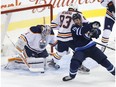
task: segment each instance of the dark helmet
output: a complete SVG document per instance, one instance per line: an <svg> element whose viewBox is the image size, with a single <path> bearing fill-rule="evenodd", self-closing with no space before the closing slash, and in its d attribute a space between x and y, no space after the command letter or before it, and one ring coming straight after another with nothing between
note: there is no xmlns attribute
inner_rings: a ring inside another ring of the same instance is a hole
<svg viewBox="0 0 116 87"><path fill-rule="evenodd" d="M75 14L73 14L72 18L73 20L77 19L81 19L81 15L77 13Z"/></svg>

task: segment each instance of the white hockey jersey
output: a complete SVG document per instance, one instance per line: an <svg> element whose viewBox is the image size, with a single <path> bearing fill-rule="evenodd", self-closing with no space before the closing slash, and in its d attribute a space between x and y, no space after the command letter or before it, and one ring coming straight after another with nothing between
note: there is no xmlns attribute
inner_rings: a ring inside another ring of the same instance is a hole
<svg viewBox="0 0 116 87"><path fill-rule="evenodd" d="M106 13L106 17L107 17L113 20L114 22L115 20L115 13L114 12L110 12L108 9L108 8L107 9ZM107 5L109 5L107 4L111 1L114 3L115 6L115 0L105 0L101 0L101 5L105 7L107 7Z"/></svg>
<svg viewBox="0 0 116 87"><path fill-rule="evenodd" d="M74 23L72 19L73 14L76 14L77 12L71 11L63 11L61 12L57 15L56 20L55 18L52 22L52 25L56 25L57 27L58 29L59 27L58 31L57 40L63 41L63 42L67 41L72 40L71 28ZM88 22L82 15L81 12L78 12L79 13L82 17L82 22ZM55 26L52 28L57 28Z"/></svg>
<svg viewBox="0 0 116 87"><path fill-rule="evenodd" d="M39 25L31 27L27 33L21 34L22 35L18 38L24 39L22 40L26 42L26 46L30 49L36 52L40 52L46 49L46 47L48 44L54 44L55 43L55 39L53 30L51 30L51 33L45 37L46 42L46 46L43 48L41 50L40 45L40 41L42 40L41 31L42 33L41 26L42 25Z"/></svg>

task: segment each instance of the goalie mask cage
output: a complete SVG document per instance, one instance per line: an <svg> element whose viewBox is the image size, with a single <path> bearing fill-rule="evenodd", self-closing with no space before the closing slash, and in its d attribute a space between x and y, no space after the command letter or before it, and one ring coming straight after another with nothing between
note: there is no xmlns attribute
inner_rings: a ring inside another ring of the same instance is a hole
<svg viewBox="0 0 116 87"><path fill-rule="evenodd" d="M2 47L1 45L2 50L1 54L5 56L6 55L13 55L11 54L15 52L10 52L13 51L14 47L13 48L13 43L16 43L17 40L20 35L20 34L25 33L25 31L31 27L31 26L35 26L39 24L50 24L53 18L53 8L51 4L47 4L43 5L29 6L22 7L24 6L20 7L13 8L6 10L2 10L1 13L1 43ZM53 52L52 47L50 47L49 51L52 52Z"/></svg>

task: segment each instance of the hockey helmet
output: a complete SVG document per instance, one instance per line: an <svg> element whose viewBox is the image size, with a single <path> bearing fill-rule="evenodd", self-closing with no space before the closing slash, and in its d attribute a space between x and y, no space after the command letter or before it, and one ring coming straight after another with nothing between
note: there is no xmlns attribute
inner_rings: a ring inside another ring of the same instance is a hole
<svg viewBox="0 0 116 87"><path fill-rule="evenodd" d="M51 27L48 25L43 25L42 31L42 35L45 36L49 35L51 32Z"/></svg>
<svg viewBox="0 0 116 87"><path fill-rule="evenodd" d="M74 14L73 14L72 18L73 20L77 19L81 19L81 15L78 13Z"/></svg>
<svg viewBox="0 0 116 87"><path fill-rule="evenodd" d="M68 10L73 9L74 11L78 11L78 4L73 3L72 2L69 6Z"/></svg>

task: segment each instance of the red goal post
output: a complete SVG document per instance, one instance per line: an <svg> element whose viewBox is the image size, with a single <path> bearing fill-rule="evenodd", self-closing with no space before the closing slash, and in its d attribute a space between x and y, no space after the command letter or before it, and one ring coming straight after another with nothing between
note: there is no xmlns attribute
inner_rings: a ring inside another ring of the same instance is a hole
<svg viewBox="0 0 116 87"><path fill-rule="evenodd" d="M34 9L45 7L49 7L50 19L51 22L53 19L53 5L51 4L45 4L43 5L29 6L27 6L23 7L23 6L19 8L19 7L14 8L10 9L3 10L2 9L1 14L6 14L7 16L4 26L4 27L1 31L2 35L1 33L1 45L3 43L6 33L8 29L9 24L11 17L11 15L9 14L13 13L23 11ZM51 46L51 52L53 52L53 48ZM18 16L20 16L19 14Z"/></svg>
<svg viewBox="0 0 116 87"><path fill-rule="evenodd" d="M44 5L32 6L29 7L19 8L9 10L1 11L1 14L5 14L15 12L27 10L38 8L45 7L50 7L50 20L54 19L53 18L53 6L50 4L46 4Z"/></svg>

